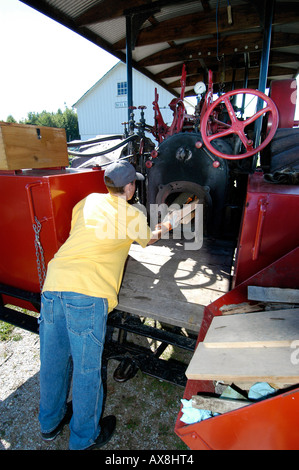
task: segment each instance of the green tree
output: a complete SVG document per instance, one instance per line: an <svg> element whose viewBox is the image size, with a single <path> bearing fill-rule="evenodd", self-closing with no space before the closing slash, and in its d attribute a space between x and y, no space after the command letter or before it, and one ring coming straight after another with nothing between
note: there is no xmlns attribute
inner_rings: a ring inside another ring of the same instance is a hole
<svg viewBox="0 0 299 470"><path fill-rule="evenodd" d="M38 122L37 124L39 114L37 113L32 112L28 112L27 117L26 119L25 117L25 121L20 121L20 123L22 123L34 125L38 125Z"/></svg>
<svg viewBox="0 0 299 470"><path fill-rule="evenodd" d="M80 137L79 133L78 118L76 113L72 110L68 108L66 108L62 115L64 124L64 125L60 127L64 127L66 131L67 139L68 141L75 140L79 139ZM57 112L56 118L60 116Z"/></svg>
<svg viewBox="0 0 299 470"><path fill-rule="evenodd" d="M78 118L76 113L72 109L67 108L62 112L61 108L55 113L51 113L44 110L40 113L30 112L27 115L27 117L23 123L28 124L51 127L62 128L66 129L66 135L67 141L79 139L80 137L79 133Z"/></svg>
<svg viewBox="0 0 299 470"><path fill-rule="evenodd" d="M6 122L11 123L15 123L17 122L12 115L9 115L6 120Z"/></svg>

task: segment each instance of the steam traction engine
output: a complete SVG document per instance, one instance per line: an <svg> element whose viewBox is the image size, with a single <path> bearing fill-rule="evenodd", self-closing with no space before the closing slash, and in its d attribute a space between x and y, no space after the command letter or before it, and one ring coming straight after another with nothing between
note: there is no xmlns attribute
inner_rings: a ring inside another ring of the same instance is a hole
<svg viewBox="0 0 299 470"><path fill-rule="evenodd" d="M296 88L295 79L271 83L270 98L255 90L236 90L225 94L212 103L212 84L210 79L207 93L199 104L200 112L193 120L199 126L200 132L194 132L196 126L192 125L192 119L184 113L181 100L175 101L174 124L169 128L163 123L155 99L157 137L159 142L159 150L152 156L161 160L149 170L149 201L166 202L178 191L194 194L200 198L208 212L206 232L216 237L232 235L231 230L239 230L233 289L207 307L197 342L198 350L204 351L204 339L214 317L219 315L229 306L247 305L254 311L259 311L259 307L248 301L247 288L251 286L298 289L298 264L299 260L298 241L298 141L299 134L294 119ZM298 413L298 371L293 363L293 378L287 377L288 372L283 370L275 380L292 383L290 387L279 391L266 401L203 421L188 425L182 424L180 412L176 425L176 432L191 449L298 449L298 436L295 417ZM207 376L199 369L198 376L190 369L184 398L190 399L195 396L215 394L216 373L213 383L212 361ZM258 99L258 110L252 117L237 119L233 98L240 93L255 95ZM204 361L210 356L201 356L199 352L192 361ZM260 163L257 168L257 156L259 152ZM234 354L244 354L242 349ZM242 208L242 219L238 218ZM259 361L264 361L261 353ZM271 367L267 374L271 376Z"/></svg>
<svg viewBox="0 0 299 470"><path fill-rule="evenodd" d="M120 143L112 146L110 150L122 149L120 158L127 158L146 175L145 183L138 187L138 200L148 208L153 204L180 202L182 204L196 198L204 205L204 232L207 237L237 240L237 255L234 267L233 289L215 302L206 307L197 343L202 342L214 317L220 315L223 305L247 302L246 289L248 282L262 286L298 288L298 165L298 129L294 120L296 83L293 79L274 84L269 97L256 90L245 89L228 92L213 101L213 84L210 72L207 87L201 82L196 87L198 99L194 115L188 115L183 102L185 86L186 72L183 67L181 96L169 103L174 115L172 125L165 124L159 108L157 91L154 100L154 125L150 126L144 122L141 106L141 121L137 124L132 120ZM92 191L106 191L103 181L104 164L85 164L83 168L75 169L68 166L68 154L86 159L108 155L108 150L84 154L71 148L75 145L63 143L58 149L54 146L61 137L55 130L1 123L2 143L0 185L2 234L0 276L2 300L1 319L37 332L36 318L12 310L9 305L40 311L40 291L47 264L68 235L72 206ZM250 429L243 431L241 441L234 442L228 431L224 415L212 419L209 424L185 426L178 420L175 432L192 448L219 448L221 439L211 438L219 420L223 435L227 435L227 448L237 448L249 442ZM189 398L196 393L214 391L212 381L187 380L185 396ZM256 112L245 118L244 103L247 95L257 100ZM292 393L292 408L283 408L283 413L298 413L298 389ZM287 433L284 425L279 431L279 419L270 426L275 426L276 435ZM151 133L157 144L144 135L146 131ZM268 400L266 421L271 419ZM255 408L250 406L250 418L254 418ZM166 332L167 339L173 340L172 332ZM132 362L126 378L132 373ZM24 154L26 164L19 158ZM54 163L52 155L58 156ZM278 444L270 441L269 446Z"/></svg>

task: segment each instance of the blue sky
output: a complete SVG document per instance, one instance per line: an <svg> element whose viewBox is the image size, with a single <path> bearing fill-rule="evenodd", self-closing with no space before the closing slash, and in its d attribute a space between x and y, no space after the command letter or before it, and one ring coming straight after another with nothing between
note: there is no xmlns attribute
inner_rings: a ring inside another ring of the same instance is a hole
<svg viewBox="0 0 299 470"><path fill-rule="evenodd" d="M119 60L87 40L17 0L0 0L0 34L1 56L0 91L0 119L5 121L10 114L18 121L26 117L29 112L40 112L44 110L55 113L59 108L63 110L66 106L70 108L78 99Z"/></svg>

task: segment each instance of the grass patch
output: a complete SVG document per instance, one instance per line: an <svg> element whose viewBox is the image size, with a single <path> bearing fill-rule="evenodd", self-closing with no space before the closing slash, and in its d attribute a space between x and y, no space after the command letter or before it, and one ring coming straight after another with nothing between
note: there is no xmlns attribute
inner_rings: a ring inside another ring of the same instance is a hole
<svg viewBox="0 0 299 470"><path fill-rule="evenodd" d="M0 341L7 341L11 339L15 341L19 341L22 337L20 333L14 333L15 326L9 323L2 321L0 321ZM39 313L29 310L13 305L7 304L6 306L11 309L29 315L36 317L38 317Z"/></svg>
<svg viewBox="0 0 299 470"><path fill-rule="evenodd" d="M135 431L140 426L141 422L138 418L133 418L135 417L131 418L130 418L128 422L126 424L127 428L131 431Z"/></svg>
<svg viewBox="0 0 299 470"><path fill-rule="evenodd" d="M14 341L18 341L22 339L22 335L20 333L16 333L14 332L15 326L11 324L1 321L0 322L0 341L5 342L3 341L7 341L11 339Z"/></svg>
<svg viewBox="0 0 299 470"><path fill-rule="evenodd" d="M6 341L10 339L12 335L13 329L14 331L14 326L10 324L0 321L0 341Z"/></svg>

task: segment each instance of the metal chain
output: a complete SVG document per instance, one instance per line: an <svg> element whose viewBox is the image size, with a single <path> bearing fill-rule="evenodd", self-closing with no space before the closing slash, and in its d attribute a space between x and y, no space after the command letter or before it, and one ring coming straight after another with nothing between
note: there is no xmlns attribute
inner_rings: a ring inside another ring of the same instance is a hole
<svg viewBox="0 0 299 470"><path fill-rule="evenodd" d="M44 255L43 248L41 244L39 236L41 228L41 224L35 215L35 224L33 224L33 229L35 233L35 241L36 259L38 274L40 287L40 291L42 291L43 286L46 275L46 268L44 259Z"/></svg>

